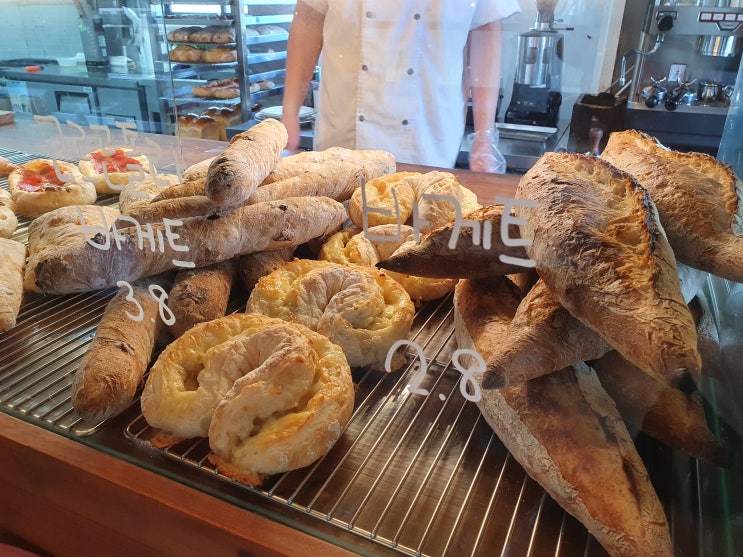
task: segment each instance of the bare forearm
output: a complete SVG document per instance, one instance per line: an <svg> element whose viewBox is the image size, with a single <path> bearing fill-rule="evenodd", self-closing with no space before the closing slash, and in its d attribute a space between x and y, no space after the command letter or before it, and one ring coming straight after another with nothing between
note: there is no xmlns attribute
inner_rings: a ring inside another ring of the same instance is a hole
<svg viewBox="0 0 743 557"><path fill-rule="evenodd" d="M287 47L287 53L283 110L284 117L295 119L307 93L310 81L317 63L322 46L322 32L324 16L301 1L297 2Z"/></svg>
<svg viewBox="0 0 743 557"><path fill-rule="evenodd" d="M470 34L469 73L475 131L486 130L494 125L500 88L501 61L502 51L502 26L500 22L494 22L472 30Z"/></svg>

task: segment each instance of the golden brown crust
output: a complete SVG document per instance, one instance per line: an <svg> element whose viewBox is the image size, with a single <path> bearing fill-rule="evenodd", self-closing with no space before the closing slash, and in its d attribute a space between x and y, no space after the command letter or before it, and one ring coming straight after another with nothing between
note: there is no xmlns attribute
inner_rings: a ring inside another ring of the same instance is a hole
<svg viewBox="0 0 743 557"><path fill-rule="evenodd" d="M240 256L238 264L238 274L243 285L248 292L252 290L260 279L274 271L293 259L296 247L291 247L280 250L253 253Z"/></svg>
<svg viewBox="0 0 743 557"><path fill-rule="evenodd" d="M406 245L388 258L381 261L377 266L391 271L420 276L448 278L483 278L525 271L529 259L523 246L505 246L500 231L503 205L490 205L464 215L464 219L477 222L481 235L475 244L472 226L459 228L456 232L453 221L424 235L419 242ZM501 261L501 255L521 260L521 265ZM490 223L490 233L488 237L484 237L486 222ZM454 248L450 245L453 238Z"/></svg>
<svg viewBox="0 0 743 557"><path fill-rule="evenodd" d="M162 307L158 297L166 295L171 283L170 278L165 275L142 280L130 285L124 285L108 304L95 335L77 369L72 384L72 403L77 412L93 421L100 421L117 415L133 402L138 387L150 362L161 323ZM153 290L154 294L148 289L155 284L160 290Z"/></svg>
<svg viewBox="0 0 743 557"><path fill-rule="evenodd" d="M178 45L168 53L171 61L178 62L197 62L202 61L204 52L205 51L190 45Z"/></svg>
<svg viewBox="0 0 743 557"><path fill-rule="evenodd" d="M50 182L45 178L41 178L41 183L38 189L31 191L24 185L27 181L26 173L30 173L37 179L40 173L47 174L48 168L53 167L54 161L50 159L35 159L19 166L11 172L8 178L9 189L16 206L15 211L17 215L34 218L60 207L79 205L90 205L96 201L97 195L95 187L84 180L76 165L63 161L56 161L59 167L60 172L65 178L70 180L61 185Z"/></svg>
<svg viewBox="0 0 743 557"><path fill-rule="evenodd" d="M15 204L9 192L4 189L0 188L0 238L10 238L15 231L18 225L18 221L15 212Z"/></svg>
<svg viewBox="0 0 743 557"><path fill-rule="evenodd" d="M115 224L118 229L134 226L132 219L141 226L149 223L162 223L166 219L181 219L190 217L207 216L215 213L216 207L204 195L200 196L182 197L138 204L130 207L119 218Z"/></svg>
<svg viewBox="0 0 743 557"><path fill-rule="evenodd" d="M152 198L152 202L183 197L198 196L205 196L204 186L206 178L206 173L200 177L189 179L177 184L163 188Z"/></svg>
<svg viewBox="0 0 743 557"><path fill-rule="evenodd" d="M15 326L23 295L23 275L26 258L26 245L10 239L0 238L0 253L3 263L0 267L0 332L7 331Z"/></svg>
<svg viewBox="0 0 743 557"><path fill-rule="evenodd" d="M256 189L276 165L286 144L288 135L285 127L280 121L273 119L266 119L248 130L233 137L229 145L211 164L208 171L205 186L206 196L219 207L237 207L249 199Z"/></svg>
<svg viewBox="0 0 743 557"><path fill-rule="evenodd" d="M8 176L18 165L10 161L4 157L0 156L0 178Z"/></svg>
<svg viewBox="0 0 743 557"><path fill-rule="evenodd" d="M678 260L688 265L737 282L743 282L743 185L730 166L706 154L677 152L665 148L653 138L640 132L630 131L612 133L601 157L621 169L633 175L649 192L658 210L662 224Z"/></svg>
<svg viewBox="0 0 743 557"><path fill-rule="evenodd" d="M102 157L104 162L110 155L106 156L110 150L102 150L100 149L89 154L87 159L79 160L78 167L83 176L91 179L96 189L99 194L118 194L132 181L141 181L149 172L149 161L144 155L129 157L133 166L139 165L139 168L131 171L109 171L105 174L97 169L92 157ZM120 151L128 157L128 153L133 150L120 148L115 151Z"/></svg>
<svg viewBox="0 0 743 557"><path fill-rule="evenodd" d="M485 391L477 404L486 420L524 469L563 507L581 521L613 557L635 557L639 555L671 557L672 551L667 522L645 468L613 403L601 387L594 373L584 366L579 369L568 368L514 387ZM491 354L490 350L506 337L509 323L519 303L520 293L506 278L498 277L493 279L460 281L455 291L455 330L460 348L474 349L486 360Z"/></svg>
<svg viewBox="0 0 743 557"><path fill-rule="evenodd" d="M237 54L235 48L227 47L214 47L205 51L202 56L202 61L210 63L224 63L235 62L237 59Z"/></svg>
<svg viewBox="0 0 743 557"><path fill-rule="evenodd" d="M179 271L174 278L173 285L168 296L167 304L176 319L169 327L170 331L176 339L195 325L221 317L225 315L231 290L236 274L237 265L235 259L230 259L219 263L196 269Z"/></svg>
<svg viewBox="0 0 743 557"><path fill-rule="evenodd" d="M355 191L351 197L349 205L349 217L356 228L363 229L365 225L363 212L364 198L368 209L366 216L366 227L388 224L406 223L411 216L416 197L415 192L406 179L421 175L416 172L396 172L392 174L386 174L371 180Z"/></svg>
<svg viewBox="0 0 743 557"><path fill-rule="evenodd" d="M173 242L166 241L167 231L163 223L150 224L155 241L143 240L135 227L119 230L118 242L101 234L90 242L100 245L103 250L86 242L60 250L38 262L33 269L38 286L48 293L82 292L110 287L120 280L131 282L178 267L177 261L193 263L195 267L201 267L247 253L277 249L299 245L313 238L327 235L336 230L346 218L346 211L342 204L328 198L304 197L248 206L206 217L191 217L183 220L183 224L171 230L179 237ZM161 247L157 240L160 236L164 238ZM111 242L109 250L105 248L107 240Z"/></svg>
<svg viewBox="0 0 743 557"><path fill-rule="evenodd" d="M604 337L629 360L645 371L670 384L678 384L690 373L698 377L701 366L693 320L681 294L674 255L660 225L653 203L645 190L630 176L598 158L564 153L548 153L520 180L516 197L536 203L536 207L516 206L516 214L527 222L521 226L521 236L531 241L526 250L547 286L558 301L575 316Z"/></svg>

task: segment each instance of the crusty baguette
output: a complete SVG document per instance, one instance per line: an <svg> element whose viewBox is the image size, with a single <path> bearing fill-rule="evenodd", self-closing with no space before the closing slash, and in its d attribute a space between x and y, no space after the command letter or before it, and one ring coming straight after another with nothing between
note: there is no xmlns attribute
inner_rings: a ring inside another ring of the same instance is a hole
<svg viewBox="0 0 743 557"><path fill-rule="evenodd" d="M288 137L286 129L280 121L273 119L266 119L248 130L234 136L226 149L212 161L206 177L205 192L210 201L221 207L236 207L247 201L259 185L276 165L286 144Z"/></svg>
<svg viewBox="0 0 743 557"><path fill-rule="evenodd" d="M694 323L680 289L675 259L661 226L653 203L647 193L630 175L615 168L600 158L568 153L547 153L520 179L516 197L537 203L533 208L519 203L514 211L527 223L520 226L521 237L530 241L525 250L535 262L539 274L558 301L575 316L604 337L629 360L645 371L672 385L687 381L689 374L698 376L701 368Z"/></svg>
<svg viewBox="0 0 743 557"><path fill-rule="evenodd" d="M156 179L149 174L146 174L143 180L134 182L131 186L124 187L119 194L119 209L122 214L126 214L135 208L148 204L158 195L160 191L167 189L178 183L178 179L176 175L168 174L158 174Z"/></svg>
<svg viewBox="0 0 743 557"><path fill-rule="evenodd" d="M48 258L37 263L34 270L37 284L46 293L69 293L96 290L113 286L120 280L133 281L179 267L179 262L192 263L194 267L201 267L248 253L271 250L300 245L310 239L326 235L336 230L345 221L347 213L342 204L328 198L316 197L302 197L248 206L206 217L183 218L182 225L169 228L178 237L172 242L165 240L169 231L162 222L146 226L145 231L151 230L154 241L146 240L135 226L119 231L118 239L100 234L90 241L53 254ZM158 241L163 236L162 247ZM101 249L91 244L99 244Z"/></svg>
<svg viewBox="0 0 743 557"><path fill-rule="evenodd" d="M179 271L176 275L166 303L176 319L169 327L171 333L176 338L195 325L203 322L212 320L225 315L232 287L236 274L237 263L234 258L207 266L195 269Z"/></svg>
<svg viewBox="0 0 743 557"><path fill-rule="evenodd" d="M208 173L209 168L216 157L216 155L193 164L184 170L182 177L183 182L190 182L202 180L205 180Z"/></svg>
<svg viewBox="0 0 743 557"><path fill-rule="evenodd" d="M111 206L84 206L64 207L45 214L33 220L29 226L28 244L29 248L29 256L24 275L24 291L42 293L36 282L35 268L39 262L72 249L77 249L84 245L87 239L91 238L109 228L119 215L119 211Z"/></svg>
<svg viewBox="0 0 743 557"><path fill-rule="evenodd" d="M590 359L599 358L612 349L605 339L570 314L553 296L543 281L539 280L521 301L508 328L508 333L503 342L491 348L491 357L487 362L487 367L482 383L485 389L495 389L514 385Z"/></svg>
<svg viewBox="0 0 743 557"><path fill-rule="evenodd" d="M676 152L666 148L645 133L629 130L611 134L601 157L621 169L633 175L649 192L658 209L659 216L677 259L688 265L737 282L743 282L743 185L730 166L706 154Z"/></svg>
<svg viewBox="0 0 743 557"><path fill-rule="evenodd" d="M462 227L456 230L453 222L438 228L423 236L419 243L406 244L389 258L378 263L378 267L391 271L425 277L446 278L482 278L523 272L530 263L523 246L506 246L503 242L500 230L503 205L490 205L474 211L464 216L463 219L477 222L481 233L477 244L474 243L472 227ZM501 255L520 260L519 265L501 261ZM486 221L491 223L490 234L485 238L484 233Z"/></svg>
<svg viewBox="0 0 743 557"><path fill-rule="evenodd" d="M131 218L141 225L161 222L165 219L180 219L199 216L207 216L216 212L217 208L208 198L203 196L182 197L139 204L129 207L126 213L122 213L115 223L117 228L124 228L132 226Z"/></svg>
<svg viewBox="0 0 743 557"><path fill-rule="evenodd" d="M238 263L238 275L246 290L250 292L261 278L271 273L293 259L294 253L296 248L293 246L285 249L253 253L240 256Z"/></svg>
<svg viewBox="0 0 743 557"><path fill-rule="evenodd" d="M115 416L125 409L134 399L137 388L140 384L150 362L159 330L162 324L161 314L169 320L170 316L162 312L163 292L167 293L172 280L167 274L140 280L128 286L124 284L107 305L95 335L77 369L72 384L72 403L77 412L91 420L98 421ZM149 287L157 285L162 291L154 289L150 292Z"/></svg>
<svg viewBox="0 0 743 557"><path fill-rule="evenodd" d="M613 557L672 556L672 546L664 512L633 443L613 403L589 367L570 368L505 389L484 391L477 405L486 420L517 461L563 508L578 519ZM503 276L492 279L460 281L455 291L455 333L460 348L473 349L487 360L492 347L503 341L521 295Z"/></svg>
<svg viewBox="0 0 743 557"><path fill-rule="evenodd" d="M729 465L727 452L719 443L707 426L704 408L700 400L694 394L687 394L670 387L645 373L626 360L617 351L611 351L600 358L589 363L596 371L603 386L616 403L620 413L628 426L639 429L672 448L683 451L692 456L720 466Z"/></svg>
<svg viewBox="0 0 743 557"><path fill-rule="evenodd" d="M205 186L206 176L189 180L185 180L181 183L170 186L162 189L152 198L152 202L155 202L167 199L195 196L205 196Z"/></svg>
<svg viewBox="0 0 743 557"><path fill-rule="evenodd" d="M0 257L4 263L0 267L0 332L6 331L15 326L22 300L23 292L23 271L26 259L26 245L10 239L0 238Z"/></svg>

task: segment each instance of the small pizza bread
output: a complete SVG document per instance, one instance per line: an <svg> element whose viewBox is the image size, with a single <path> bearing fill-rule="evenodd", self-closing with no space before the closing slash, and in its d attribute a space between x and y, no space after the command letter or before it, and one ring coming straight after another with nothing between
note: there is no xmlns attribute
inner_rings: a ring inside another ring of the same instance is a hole
<svg viewBox="0 0 743 557"><path fill-rule="evenodd" d="M370 366L374 369L383 370L389 350L396 341L407 338L414 315L414 305L403 288L382 271L365 266L340 264L323 261L296 259L259 280L251 294L246 307L246 313L258 313L302 324L326 336L333 342L342 347L350 366ZM393 368L405 362L401 354L394 354Z"/></svg>
<svg viewBox="0 0 743 557"><path fill-rule="evenodd" d="M78 162L78 167L84 177L90 178L96 189L99 194L117 194L132 181L140 181L144 178L144 174L149 172L149 162L145 156L127 156L133 150L126 148L116 148L114 149L98 149L88 154L86 158Z"/></svg>
<svg viewBox="0 0 743 557"><path fill-rule="evenodd" d="M178 62L198 62L202 61L204 51L191 45L178 45L177 47L170 51L169 56L171 61Z"/></svg>
<svg viewBox="0 0 743 557"><path fill-rule="evenodd" d="M354 192L349 203L349 216L355 227L360 229L364 228L363 212L365 196L367 211L367 227L387 224L406 223L411 217L415 200L415 192L408 182L409 178L420 177L421 173L401 171L381 176L369 181Z"/></svg>
<svg viewBox="0 0 743 557"><path fill-rule="evenodd" d="M10 238L15 231L18 225L18 221L15 212L15 205L9 192L0 188L0 238Z"/></svg>
<svg viewBox="0 0 743 557"><path fill-rule="evenodd" d="M23 271L26 259L26 245L10 239L0 238L0 253L3 263L0 267L0 332L6 331L15 326L21 304L23 292Z"/></svg>
<svg viewBox="0 0 743 557"><path fill-rule="evenodd" d="M76 205L89 205L95 203L97 196L95 185L85 181L76 165L63 161L56 161L59 169L59 175L55 169L53 159L35 159L21 165L10 174L8 178L9 189L16 206L16 214L32 218L61 207Z"/></svg>
<svg viewBox="0 0 743 557"><path fill-rule="evenodd" d="M403 224L398 231L397 225L387 224L370 227L365 232L357 228L350 228L337 233L330 237L323 245L318 256L319 259L343 264L354 264L374 267L381 261L388 258L405 243L414 243L414 232L412 227ZM416 305L443 297L454 289L457 280L451 279L415 277L411 275L387 271L387 273L406 290Z"/></svg>
<svg viewBox="0 0 743 557"><path fill-rule="evenodd" d="M194 326L166 348L152 367L141 397L142 413L149 424L166 432L162 437L172 440L208 436L213 459L220 472L249 485L259 484L265 476L307 466L328 452L340 436L352 413L354 401L354 390L350 368L340 348L325 337L301 325L262 315L236 313Z"/></svg>
<svg viewBox="0 0 743 557"><path fill-rule="evenodd" d="M204 62L213 63L224 63L235 62L237 59L237 53L235 48L225 47L214 47L216 48L211 48L203 52L202 59Z"/></svg>

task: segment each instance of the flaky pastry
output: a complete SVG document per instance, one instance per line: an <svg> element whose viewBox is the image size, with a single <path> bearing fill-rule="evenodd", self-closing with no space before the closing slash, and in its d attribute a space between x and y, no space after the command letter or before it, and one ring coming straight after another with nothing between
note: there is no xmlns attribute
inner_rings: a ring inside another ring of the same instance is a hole
<svg viewBox="0 0 743 557"><path fill-rule="evenodd" d="M355 264L375 267L377 263L388 258L402 245L414 241L413 227L402 225L399 231L397 226L392 224L369 227L366 233L357 228L346 229L331 236L322 246L318 259L344 264ZM427 278L386 271L388 275L400 284L405 289L416 304L440 298L453 290L457 281L452 279Z"/></svg>
<svg viewBox="0 0 743 557"><path fill-rule="evenodd" d="M368 267L311 260L296 259L259 280L248 301L246 311L264 314L302 324L326 336L333 342L341 346L351 366L369 365L382 370L389 350L396 341L407 337L414 317L414 306L407 292L384 272ZM402 356L398 354L392 359L395 367L402 364Z"/></svg>
<svg viewBox="0 0 743 557"><path fill-rule="evenodd" d="M328 451L339 437L352 412L354 393L350 369L341 349L323 336L301 325L257 314L232 314L225 317L197 325L185 333L166 348L153 366L141 398L142 412L149 424L183 438L208 435L213 454L212 458L221 472L247 484L258 484L265 475L282 472L308 465Z"/></svg>
<svg viewBox="0 0 743 557"><path fill-rule="evenodd" d="M415 192L407 182L407 178L420 176L420 173L402 171L380 176L368 181L354 192L349 203L349 216L354 225L358 228L364 228L363 217L363 206L362 187L366 198L367 214L367 226L373 226L385 224L394 224L398 222L406 223L412 214L415 197ZM378 211L380 211L389 211L389 215Z"/></svg>
<svg viewBox="0 0 743 557"><path fill-rule="evenodd" d="M481 208L475 193L460 184L456 177L450 172L432 171L408 180L415 193L418 215L424 222L419 227L421 232L426 233L434 230L449 223L455 219L458 204L461 216ZM456 200L456 204L449 199L442 199L439 195ZM437 196L436 199L429 196Z"/></svg>

